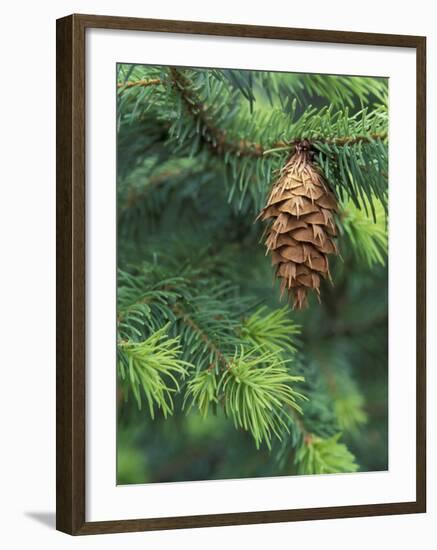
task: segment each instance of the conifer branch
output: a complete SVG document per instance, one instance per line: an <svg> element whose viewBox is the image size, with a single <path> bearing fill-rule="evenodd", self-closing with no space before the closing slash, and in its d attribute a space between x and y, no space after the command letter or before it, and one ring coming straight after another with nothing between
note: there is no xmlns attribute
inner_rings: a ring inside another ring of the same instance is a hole
<svg viewBox="0 0 437 550"><path fill-rule="evenodd" d="M134 395L139 409L141 409L143 397L145 398L151 418L155 418L155 407L161 409L164 417L172 415L174 409L173 394L181 389L178 378L183 378L187 373L187 367L192 366L180 359L181 349L179 338L168 338L167 334L169 323L141 342L118 340L119 356L118 369L121 379L127 382Z"/></svg>
<svg viewBox="0 0 437 550"><path fill-rule="evenodd" d="M340 473L355 472L359 469L354 456L343 443L339 442L341 434L337 434L328 439L322 439L314 436L305 440L304 443L296 453L295 462L298 474L319 474Z"/></svg>
<svg viewBox="0 0 437 550"><path fill-rule="evenodd" d="M334 138L316 137L304 138L310 145L323 144L339 146L354 145L360 143L371 143L377 141L385 141L388 137L388 132L376 132L368 135L349 136L345 136ZM290 154L294 152L295 146L294 140L288 140L284 141L278 141L270 148L263 148L263 156L280 151L289 151ZM302 139L297 140L302 142Z"/></svg>
<svg viewBox="0 0 437 550"><path fill-rule="evenodd" d="M229 363L224 355L218 347L211 339L186 312L182 308L181 304L175 304L172 308L175 314L199 336L208 348L215 356L219 364L220 362L225 368L229 368ZM212 363L208 368L210 371L214 366Z"/></svg>
<svg viewBox="0 0 437 550"><path fill-rule="evenodd" d="M191 85L191 81L179 70L175 68L169 68L171 82L174 87L180 94L188 112L199 121L204 129L203 135L206 145L211 149L220 154L228 152L251 157L262 157L263 153L263 149L260 144L251 142L247 140L232 141L227 138L226 131L217 127L209 114L205 105L193 90Z"/></svg>
<svg viewBox="0 0 437 550"><path fill-rule="evenodd" d="M285 149L293 150L295 146L293 138L285 140L279 140L266 147L259 143L243 139L236 141L229 140L225 131L217 127L212 119L209 115L206 106L192 89L190 80L179 70L175 68L171 68L170 73L173 84L181 95L184 101L188 112L201 122L205 129L204 137L208 146L216 152L220 154L228 152L243 156L247 156L257 158L265 156L267 152L273 150ZM323 143L336 146L353 145L359 143L369 143L378 140L385 141L388 136L388 132L375 132L368 135L344 136L335 138L313 137L308 139L310 144L317 143Z"/></svg>
<svg viewBox="0 0 437 550"><path fill-rule="evenodd" d="M142 80L134 81L128 81L124 83L117 83L117 88L119 88L121 93L123 90L135 87L147 87L155 85L158 85L163 83L161 79L140 79Z"/></svg>
<svg viewBox="0 0 437 550"><path fill-rule="evenodd" d="M369 135L347 136L330 139L328 138L314 138L309 142L319 142L334 145L340 146L349 145L353 145L359 143L370 143L377 140L383 141L388 138L388 132L376 132Z"/></svg>
<svg viewBox="0 0 437 550"><path fill-rule="evenodd" d="M187 111L201 123L205 130L203 137L208 147L216 153L223 154L227 152L244 156L259 158L278 150L287 150L291 152L294 148L294 138L276 141L266 147L259 143L244 139L236 140L229 139L226 131L216 126L213 119L209 115L205 104L193 90L191 81L177 68L169 68L170 82L181 95L186 107ZM338 146L351 145L359 143L370 143L377 140L384 141L388 138L388 131L383 132L375 132L368 135L344 136L335 138L317 137L307 138L311 144L319 143ZM134 87L147 87L155 85L166 85L165 80L158 79L142 79L138 81L128 81L124 83L118 83L117 87L122 91Z"/></svg>

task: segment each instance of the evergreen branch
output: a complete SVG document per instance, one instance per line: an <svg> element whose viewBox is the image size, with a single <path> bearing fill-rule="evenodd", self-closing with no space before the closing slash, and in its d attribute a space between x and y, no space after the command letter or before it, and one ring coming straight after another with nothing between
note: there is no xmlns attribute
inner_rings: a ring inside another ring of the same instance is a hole
<svg viewBox="0 0 437 550"><path fill-rule="evenodd" d="M181 297L187 289L187 281L182 277L178 277L166 278L156 284L148 284L143 287L129 286L129 282L133 279L125 272L121 272L119 281L123 279L124 287L120 286L119 297L119 303L117 311L117 322L120 328L124 324L134 328L134 321L139 321L141 324L151 319L151 304L157 304L163 306L170 304Z"/></svg>
<svg viewBox="0 0 437 550"><path fill-rule="evenodd" d="M252 111L255 102L267 99L271 108L279 105L286 114L290 111L291 98L301 104L309 102L310 98L332 104L340 108L358 106L369 101L372 95L380 101L386 101L387 91L387 81L383 78L370 78L366 77L317 74L285 73L260 71L223 69L212 69L211 71L216 78L222 81L227 81L228 85L234 89L239 91L248 102Z"/></svg>
<svg viewBox="0 0 437 550"><path fill-rule="evenodd" d="M387 95L387 81L383 78L372 78L356 76L349 76L318 74L303 74L298 76L298 82L302 84L302 88L307 94L308 92L314 97L322 99L341 108L357 106L364 103L369 103L369 100L372 95L382 102L386 101Z"/></svg>
<svg viewBox="0 0 437 550"><path fill-rule="evenodd" d="M314 146L319 150L315 159L326 179L336 193L341 204L350 199L358 210L364 210L367 215L370 209L374 221L376 222L376 203L379 201L386 212L388 207L388 183L387 179L388 169L388 147L380 140L366 142L358 142L351 144L345 143L342 147L332 144L318 142Z"/></svg>
<svg viewBox="0 0 437 550"><path fill-rule="evenodd" d="M242 323L241 336L252 346L272 352L283 352L294 353L296 350L293 340L294 336L300 333L300 327L293 322L289 316L289 308L286 306L280 309L274 310L268 313L267 307L263 306Z"/></svg>
<svg viewBox="0 0 437 550"><path fill-rule="evenodd" d="M157 79L143 79L136 81L128 81L124 83L120 82L121 83L117 83L117 88L122 92L126 89L132 88L135 87L147 87L161 84L164 82L160 79L156 78Z"/></svg>
<svg viewBox="0 0 437 550"><path fill-rule="evenodd" d="M208 335L205 331L203 331L195 321L183 310L182 305L180 303L173 305L173 310L177 317L178 317L191 329L198 335L205 345L212 353L215 356L218 363L222 364L222 367L229 368L228 362L225 356L218 347ZM212 370L215 366L213 362L208 366L208 370Z"/></svg>
<svg viewBox="0 0 437 550"><path fill-rule="evenodd" d="M191 272L175 276L168 270L164 269L155 262L144 262L141 268L130 271L118 270L117 321L117 327L120 339L141 339L147 337L169 321L174 322L175 318L171 306L179 300L191 298L190 283L190 277L195 275Z"/></svg>
<svg viewBox="0 0 437 550"><path fill-rule="evenodd" d="M364 201L364 209L358 209L351 200L344 202L341 206L341 221L340 228L343 234L347 236L352 246L353 252L359 262L370 268L377 264L385 265L388 249L387 217L383 206L380 200L374 198L372 202L374 207L374 220L369 216L367 212L370 208L369 201Z"/></svg>
<svg viewBox="0 0 437 550"><path fill-rule="evenodd" d="M304 138L308 142L310 146L316 147L324 144L338 146L342 147L343 146L353 145L361 143L372 143L376 141L385 141L388 137L388 132L377 132L366 135L350 135L334 138L329 138L321 136L314 136L310 138ZM288 141L277 141L274 147L267 149L267 148L262 151L264 156L281 151L288 151L293 154L296 143ZM300 139L296 141L302 141Z"/></svg>
<svg viewBox="0 0 437 550"><path fill-rule="evenodd" d="M193 90L191 81L177 68L169 68L170 74L174 86L180 93L185 103L187 111L198 120L199 120L205 129L204 136L207 145L217 153L222 154L228 152L244 156L251 156L257 158L278 150L294 150L294 137L284 140L277 140L267 147L259 143L243 139L236 141L228 140L226 131L221 129L216 126L205 105ZM385 140L388 136L388 131L376 132L367 135L353 135L334 138L328 138L321 136L315 136L311 138L307 138L310 143L323 143L340 146L372 142L376 140ZM129 81L125 84L121 83L116 84L120 88L144 87L167 83L161 79L153 79L147 80L143 79L138 81Z"/></svg>
<svg viewBox="0 0 437 550"><path fill-rule="evenodd" d="M208 116L206 106L195 93L191 88L191 82L179 69L171 68L169 73L172 77L174 86L181 94L184 100L188 111L197 118L204 124L210 135L218 144L212 147L221 153L227 151L242 155L246 155L258 157L268 154L271 149L293 149L294 145L292 140L278 140L273 143L267 149L259 143L246 140L240 140L236 142L227 141L226 136L226 131L216 127L212 118ZM335 138L316 137L308 141L315 142L326 143L336 145L351 145L355 143L368 143L377 140L386 140L388 136L388 131L376 132L367 135L346 136ZM164 80L156 78L133 81L129 81L125 83L119 82L116 87L123 89L138 87L146 87L161 84L165 85L167 84ZM214 140L206 138L209 146L212 146Z"/></svg>
<svg viewBox="0 0 437 550"><path fill-rule="evenodd" d="M241 325L241 318L248 306L248 301L238 296L235 286L224 281L212 283L211 276L221 278L223 257L219 256L220 262L207 251L199 254L197 258L184 258L180 243L178 240L179 257L170 250L168 258L160 257L161 264L166 260L167 266L160 265L155 257L153 262L145 262L139 270L135 269L132 274L119 271L118 313L118 330L122 338L134 336L138 338L146 336L168 321L172 321L172 330L179 330L184 353L200 369L207 368L210 364L226 366L227 358L242 341L238 335ZM205 289L205 280L210 282Z"/></svg>
<svg viewBox="0 0 437 550"><path fill-rule="evenodd" d="M195 376L188 382L183 404L183 408L185 408L187 401L191 400L190 407L189 405L187 413L194 407L198 409L202 417L203 418L207 418L211 404L219 404L218 395L218 384L216 372L214 368L208 368Z"/></svg>
<svg viewBox="0 0 437 550"><path fill-rule="evenodd" d="M265 191L263 183L269 179L277 161L282 161L283 154L294 150L296 141L306 139L317 153L317 160L328 181L343 201L345 194L352 199L356 207L365 209L369 206L375 219L372 195L387 206L386 186L387 172L387 112L385 106L379 106L373 110L363 109L350 117L348 110L336 111L331 106L318 109L310 106L297 117L295 101L287 118L279 112L273 111L268 115L262 110L247 116L238 107L239 103L235 93L243 93L244 87L233 93L211 82L210 73L169 68L160 78L141 78L138 82L158 81L164 85L156 100L138 96L132 113L128 115L126 121L132 120L135 112L145 103L143 110L150 110L152 103L157 103L156 117L167 129L170 143L174 143L175 150L189 156L200 155L202 144L213 154L224 157L223 173L230 203L237 196L238 209L242 210L245 197L251 196L254 210L260 209ZM169 117L160 115L165 112L173 114ZM128 81L132 89L135 81Z"/></svg>
<svg viewBox="0 0 437 550"><path fill-rule="evenodd" d="M344 432L355 436L358 435L360 427L368 422L368 417L364 409L365 403L363 396L356 392L354 393L346 393L336 398L334 404L334 408L340 429Z"/></svg>
<svg viewBox="0 0 437 550"><path fill-rule="evenodd" d="M297 452L295 458L295 464L297 467L297 473L302 475L356 472L358 469L355 458L343 443L339 443L340 434L336 434L330 438L324 439L313 436L306 437L303 443Z"/></svg>
<svg viewBox="0 0 437 550"><path fill-rule="evenodd" d="M319 364L315 362L308 361L306 352L305 357L299 355L296 362L296 374L305 374L305 381L302 387L303 393L309 398L303 405L303 418L304 428L302 431L303 435L312 434L324 438L332 436L339 431L339 428L333 405L332 394L327 390L325 380L322 374Z"/></svg>
<svg viewBox="0 0 437 550"><path fill-rule="evenodd" d="M351 145L359 143L371 143L378 140L385 141L388 137L388 133L389 132L385 131L378 132L372 133L368 135L346 136L335 138L312 138L309 143L325 143L329 145L336 145L338 146Z"/></svg>
<svg viewBox="0 0 437 550"><path fill-rule="evenodd" d="M295 468L289 468L295 460L297 451L308 441L318 437L323 439L331 437L339 432L339 425L335 415L333 399L331 394L327 392L325 382L322 377L319 364L308 360L298 351L294 358L294 375L304 375L305 379L300 386L300 391L308 398L301 403L303 415L291 411L292 422L295 428L288 437L282 441L276 453L276 458L280 467L295 473Z"/></svg>
<svg viewBox="0 0 437 550"><path fill-rule="evenodd" d="M162 410L164 417L173 414L173 401L172 394L180 389L176 375L183 378L187 373L186 367L191 367L190 363L180 360L181 348L178 338L168 339L167 334L169 325L167 324L142 342L122 341L118 342L119 357L118 368L121 379L126 381L134 394L139 410L142 406L141 389L145 396L151 418L155 418L155 406Z"/></svg>
<svg viewBox="0 0 437 550"><path fill-rule="evenodd" d="M169 70L171 81L174 87L180 94L187 110L203 127L202 137L208 147L219 154L223 154L227 152L240 155L254 157L262 157L263 153L263 149L261 145L244 139L236 141L232 141L227 138L226 131L216 126L212 118L209 114L206 106L200 99L193 89L191 81L178 69L172 67Z"/></svg>
<svg viewBox="0 0 437 550"><path fill-rule="evenodd" d="M263 440L271 450L271 440L273 436L281 441L283 432L289 433L289 428L284 411L284 407L290 407L301 414L302 410L296 400L307 398L295 391L290 384L303 381L302 377L290 375L286 367L288 361L281 359L277 353L269 353L255 354L242 348L233 357L231 368L224 372L218 384L218 392L222 391L224 395L224 408L227 415L232 417L235 426L251 433L258 449Z"/></svg>
<svg viewBox="0 0 437 550"><path fill-rule="evenodd" d="M343 370L341 377L337 377L329 366L323 361L319 361L320 373L325 377L327 388L333 402L334 413L336 417L338 425L342 432L346 432L353 435L357 435L361 426L367 422L367 416L364 409L365 403L364 397L358 391L355 384L347 372Z"/></svg>

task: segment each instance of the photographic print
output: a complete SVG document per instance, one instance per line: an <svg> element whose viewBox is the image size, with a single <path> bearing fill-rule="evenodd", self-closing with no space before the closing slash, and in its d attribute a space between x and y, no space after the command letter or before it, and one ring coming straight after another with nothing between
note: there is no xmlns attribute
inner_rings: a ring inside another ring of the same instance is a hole
<svg viewBox="0 0 437 550"><path fill-rule="evenodd" d="M282 476L384 471L388 469L388 79L379 77L291 73L227 69L135 65L118 63L114 91L117 103L117 478L118 485Z"/></svg>

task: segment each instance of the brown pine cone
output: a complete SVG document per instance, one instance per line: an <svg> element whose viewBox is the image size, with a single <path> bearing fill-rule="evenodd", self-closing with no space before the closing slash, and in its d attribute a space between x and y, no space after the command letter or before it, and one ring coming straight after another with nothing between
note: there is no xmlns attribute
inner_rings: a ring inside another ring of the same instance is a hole
<svg viewBox="0 0 437 550"><path fill-rule="evenodd" d="M276 268L276 274L281 280L281 297L286 289L293 298L293 308L301 309L307 306L307 292L313 288L320 302L320 277L331 279L328 258L329 254L338 254L335 238L337 232L334 214L338 209L337 201L321 174L313 163L310 144L307 140L296 143L294 153L280 172L279 178L274 184L266 205L257 219L270 220L266 242L267 251L272 254L272 263Z"/></svg>

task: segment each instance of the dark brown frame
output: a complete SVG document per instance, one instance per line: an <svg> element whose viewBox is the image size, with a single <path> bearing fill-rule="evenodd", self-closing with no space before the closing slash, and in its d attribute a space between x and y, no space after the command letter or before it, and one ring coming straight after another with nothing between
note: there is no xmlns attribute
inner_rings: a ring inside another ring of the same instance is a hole
<svg viewBox="0 0 437 550"><path fill-rule="evenodd" d="M57 420L56 424L57 446L57 504L56 525L58 530L74 535L263 523L426 512L426 304L426 228L426 37L272 27L87 15L71 15L57 21L57 223ZM98 28L289 40L412 48L416 50L417 70L417 126L416 130L417 180L417 379L416 501L408 502L302 509L92 522L85 521L85 429L86 421L85 398L85 152L85 32L87 28Z"/></svg>

